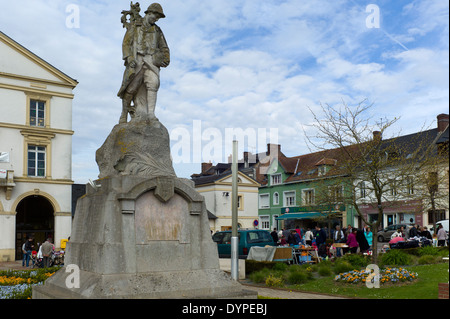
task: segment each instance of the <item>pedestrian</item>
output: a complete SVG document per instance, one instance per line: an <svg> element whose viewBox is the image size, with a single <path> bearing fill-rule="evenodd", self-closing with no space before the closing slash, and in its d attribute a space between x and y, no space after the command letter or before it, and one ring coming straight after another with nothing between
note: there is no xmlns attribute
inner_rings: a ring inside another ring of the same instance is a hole
<svg viewBox="0 0 450 319"><path fill-rule="evenodd" d="M286 246L287 244L287 243L286 239L284 235L282 235L281 238L280 242L280 246Z"/></svg>
<svg viewBox="0 0 450 319"><path fill-rule="evenodd" d="M311 246L312 244L313 237L313 233L310 228L307 228L307 230L304 236L306 245L307 245Z"/></svg>
<svg viewBox="0 0 450 319"><path fill-rule="evenodd" d="M345 242L345 236L343 231L341 230L339 225L337 225L336 228L336 230L334 234L334 242L336 243L340 243Z"/></svg>
<svg viewBox="0 0 450 319"><path fill-rule="evenodd" d="M371 227L367 227L365 232L364 234L369 246L370 246L369 250L370 249L372 248L373 240L373 234L370 228Z"/></svg>
<svg viewBox="0 0 450 319"><path fill-rule="evenodd" d="M447 235L445 229L444 229L442 224L439 224L439 226L437 234L438 246L445 246L445 242Z"/></svg>
<svg viewBox="0 0 450 319"><path fill-rule="evenodd" d="M415 225L413 225L409 231L409 238L413 238L417 236L418 236L418 231Z"/></svg>
<svg viewBox="0 0 450 319"><path fill-rule="evenodd" d="M348 228L346 228L344 233L345 237L346 241L347 239L350 233L351 235L352 231L352 227L349 223L347 227Z"/></svg>
<svg viewBox="0 0 450 319"><path fill-rule="evenodd" d="M43 268L43 262L42 247L42 243L39 247L37 255L37 264L39 268Z"/></svg>
<svg viewBox="0 0 450 319"><path fill-rule="evenodd" d="M402 234L401 228L398 228L396 232L395 232L391 235L391 239L393 239L397 237L403 237L403 232Z"/></svg>
<svg viewBox="0 0 450 319"><path fill-rule="evenodd" d="M275 227L271 233L271 235L276 245L278 244L278 240L279 240L277 231L277 227L276 229Z"/></svg>
<svg viewBox="0 0 450 319"><path fill-rule="evenodd" d="M400 227L401 236L402 238L406 238L406 234L403 226Z"/></svg>
<svg viewBox="0 0 450 319"><path fill-rule="evenodd" d="M302 235L300 227L297 225L295 231L296 229L296 232L299 236L300 237L300 241L301 241Z"/></svg>
<svg viewBox="0 0 450 319"><path fill-rule="evenodd" d="M364 230L357 229L356 235L356 239L358 243L360 250L361 253L363 253L367 252L370 247L363 231Z"/></svg>
<svg viewBox="0 0 450 319"><path fill-rule="evenodd" d="M22 263L22 267L25 267L26 261L27 251L26 253L25 246L27 241L25 241L22 245L22 252L23 256Z"/></svg>
<svg viewBox="0 0 450 319"><path fill-rule="evenodd" d="M301 238L300 234L296 231L295 230L294 237L296 244L294 245L299 245L301 242Z"/></svg>
<svg viewBox="0 0 450 319"><path fill-rule="evenodd" d="M324 230L322 229L317 225L316 226L316 245L320 250L320 246L324 244L325 244L327 236Z"/></svg>
<svg viewBox="0 0 450 319"><path fill-rule="evenodd" d="M433 239L431 234L428 230L426 226L424 226L423 228L422 226L422 231L420 232L420 236L425 237L430 240L432 240Z"/></svg>
<svg viewBox="0 0 450 319"><path fill-rule="evenodd" d="M41 247L42 249L43 260L44 268L50 267L49 266L50 262L51 254L53 250L53 246L50 238L46 238L48 239L43 243Z"/></svg>
<svg viewBox="0 0 450 319"><path fill-rule="evenodd" d="M353 228L351 233L348 235L347 242L348 247L349 245L350 253L352 253L353 254L357 252L358 247L358 243L356 239L357 228Z"/></svg>
<svg viewBox="0 0 450 319"><path fill-rule="evenodd" d="M279 230L278 233L278 237L280 240L283 235L284 228L283 228Z"/></svg>
<svg viewBox="0 0 450 319"><path fill-rule="evenodd" d="M31 253L33 249L33 238L29 237L28 237L26 242L24 243L23 248L24 255L23 266L29 267L29 264Z"/></svg>
<svg viewBox="0 0 450 319"><path fill-rule="evenodd" d="M295 237L296 232L295 230L291 230L290 234L287 240L288 244L291 246L297 245L297 241Z"/></svg>
<svg viewBox="0 0 450 319"><path fill-rule="evenodd" d="M344 232L341 230L339 225L337 225L336 228L336 230L334 234L334 242L337 243L344 243L345 241L345 239ZM336 249L336 255L337 257L341 257L342 255L342 248L338 247Z"/></svg>

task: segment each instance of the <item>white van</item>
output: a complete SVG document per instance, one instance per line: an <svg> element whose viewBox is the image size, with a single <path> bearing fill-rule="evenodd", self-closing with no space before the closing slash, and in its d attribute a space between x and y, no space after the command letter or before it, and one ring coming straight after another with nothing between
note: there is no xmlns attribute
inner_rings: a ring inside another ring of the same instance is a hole
<svg viewBox="0 0 450 319"><path fill-rule="evenodd" d="M448 234L449 230L449 220L443 220L436 222L436 227L439 227L439 224L442 224L444 229ZM431 228L430 231L430 232L433 236L435 232L433 228Z"/></svg>
<svg viewBox="0 0 450 319"><path fill-rule="evenodd" d="M443 227L446 232L449 232L449 220L441 220L443 221L438 221L436 224L438 228L439 223L440 225L441 223Z"/></svg>

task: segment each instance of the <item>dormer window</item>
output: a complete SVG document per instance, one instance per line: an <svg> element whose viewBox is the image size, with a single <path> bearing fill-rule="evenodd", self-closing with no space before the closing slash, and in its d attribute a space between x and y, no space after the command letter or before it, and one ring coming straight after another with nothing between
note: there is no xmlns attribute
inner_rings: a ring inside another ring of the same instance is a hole
<svg viewBox="0 0 450 319"><path fill-rule="evenodd" d="M318 167L318 176L321 176L326 175L327 171L328 171L328 167L326 165L322 165Z"/></svg>
<svg viewBox="0 0 450 319"><path fill-rule="evenodd" d="M278 185L282 183L282 179L281 174L273 174L275 175L271 175L271 185Z"/></svg>
<svg viewBox="0 0 450 319"><path fill-rule="evenodd" d="M330 167L335 166L337 163L337 161L333 159L325 158L324 158L315 164L318 168L318 176L323 176L327 174L327 173L330 169Z"/></svg>

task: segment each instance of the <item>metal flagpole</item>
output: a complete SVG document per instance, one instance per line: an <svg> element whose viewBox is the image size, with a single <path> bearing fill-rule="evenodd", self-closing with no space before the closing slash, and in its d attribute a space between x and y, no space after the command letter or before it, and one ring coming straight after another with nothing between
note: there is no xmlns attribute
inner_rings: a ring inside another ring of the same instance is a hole
<svg viewBox="0 0 450 319"><path fill-rule="evenodd" d="M232 167L232 227L231 250L231 275L233 280L238 280L239 266L238 246L239 242L237 224L237 217L238 195L238 187L237 178L238 174L237 155L238 142L235 139L233 142Z"/></svg>

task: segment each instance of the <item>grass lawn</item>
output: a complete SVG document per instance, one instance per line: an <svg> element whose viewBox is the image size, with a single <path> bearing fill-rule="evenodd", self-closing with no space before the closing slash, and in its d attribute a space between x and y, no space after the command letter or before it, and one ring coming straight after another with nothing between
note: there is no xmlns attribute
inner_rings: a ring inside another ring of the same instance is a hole
<svg viewBox="0 0 450 319"><path fill-rule="evenodd" d="M380 299L438 299L438 283L449 282L448 263L440 263L438 264L410 266L403 267L418 273L418 279L411 283L391 284L380 285L380 288L367 288L365 284L357 284L335 283L334 276L322 277L303 284L292 285L287 288L304 291L315 292L359 298Z"/></svg>

